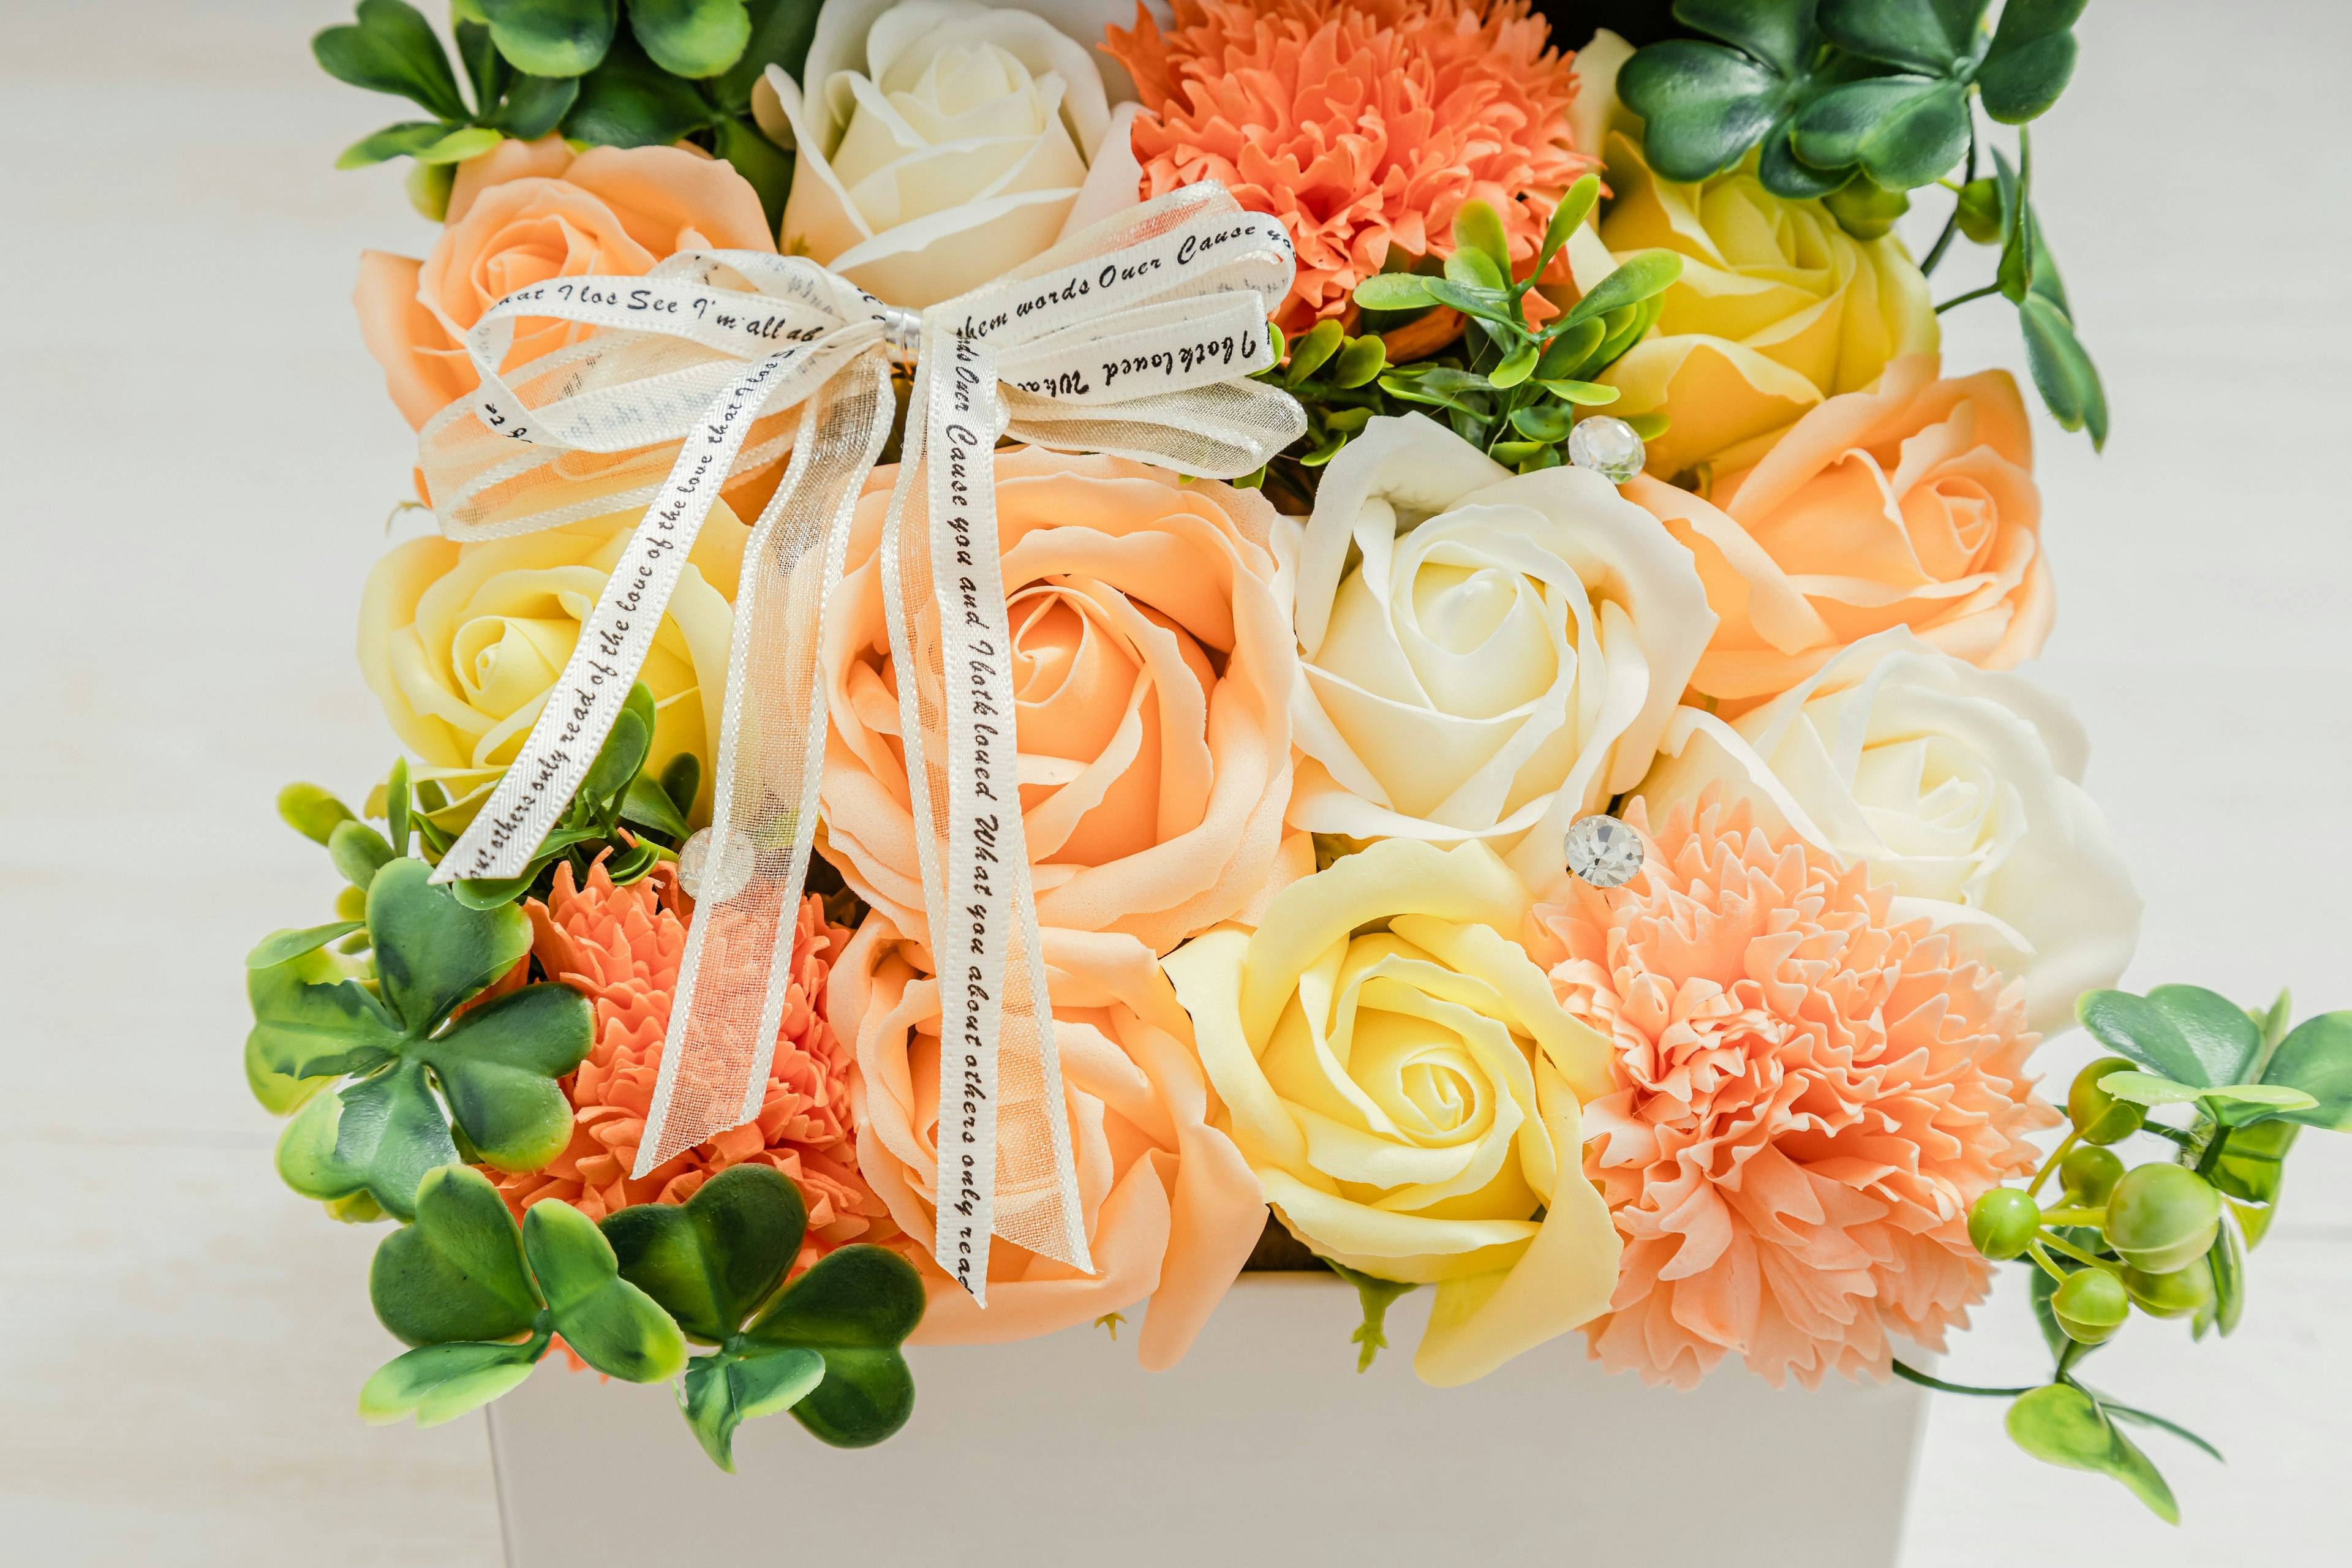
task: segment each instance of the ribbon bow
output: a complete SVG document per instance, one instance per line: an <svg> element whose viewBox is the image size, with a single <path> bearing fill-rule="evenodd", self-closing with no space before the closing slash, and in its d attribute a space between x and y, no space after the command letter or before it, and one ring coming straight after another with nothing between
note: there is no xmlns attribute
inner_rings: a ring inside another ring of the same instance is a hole
<svg viewBox="0 0 2352 1568"><path fill-rule="evenodd" d="M916 364L903 456L885 523L880 563L941 1016L935 1257L982 1305L992 1235L1089 1272L1018 798L1010 628L1000 572L991 455L1000 437L1152 462L1224 479L1257 468L1304 431L1297 403L1248 375L1268 364L1267 315L1289 288L1295 262L1283 228L1205 182L1118 215L983 288L919 313L887 306L809 260L745 251L681 252L643 277L555 279L505 297L466 336L481 386L423 431L423 463L445 533L467 541L554 527L645 501L647 507L515 761L436 872L436 880L520 876L578 786L625 701L702 521L724 482L793 450L790 466L748 540L737 602L708 837L687 849L700 876L656 1088L634 1175L758 1114L789 985L793 931L815 831L827 717L819 656L823 613L842 577L853 512L894 420L890 360ZM561 319L604 330L503 376L499 371L520 316Z"/></svg>

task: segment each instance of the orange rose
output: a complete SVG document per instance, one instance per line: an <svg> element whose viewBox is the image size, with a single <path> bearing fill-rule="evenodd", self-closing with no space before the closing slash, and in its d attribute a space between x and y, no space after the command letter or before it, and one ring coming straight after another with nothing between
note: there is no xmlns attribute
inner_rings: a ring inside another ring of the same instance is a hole
<svg viewBox="0 0 2352 1568"><path fill-rule="evenodd" d="M555 277L597 274L637 276L676 251L698 248L775 249L756 192L730 166L683 147L593 148L575 155L559 135L527 143L511 139L458 167L441 237L425 261L365 251L354 299L366 346L383 367L392 398L415 428L478 383L462 346L462 336L491 304L513 290ZM528 363L593 330L545 319L522 318L503 369Z"/></svg>
<svg viewBox="0 0 2352 1568"><path fill-rule="evenodd" d="M1297 661L1268 542L1276 514L1256 493L1176 476L1130 461L1021 449L996 454L996 496L1013 647L1022 804L1039 919L1045 925L1129 933L1157 952L1240 911L1263 889L1276 861L1291 783L1289 700ZM889 652L878 549L894 467L876 470L859 504L841 591L828 608L822 651L832 718L822 792L826 851L851 886L912 935L928 928L900 735L898 670Z"/></svg>
<svg viewBox="0 0 2352 1568"><path fill-rule="evenodd" d="M1987 669L2006 669L2040 651L2053 617L2053 583L2038 535L2040 512L2025 408L2007 372L1938 381L1935 357L1914 354L1891 363L1875 390L1830 397L1799 419L1755 466L1717 481L1709 500L1643 475L1624 489L1692 552L1719 626L1689 683L1694 690L1739 710L1796 686L1847 645L1890 627L1906 626L1934 647Z"/></svg>
<svg viewBox="0 0 2352 1568"><path fill-rule="evenodd" d="M929 1258L936 1213L939 1002L928 954L878 913L869 916L831 974L831 1015L857 1054L852 1101L860 1172L917 1245L930 1299L916 1342L998 1342L1036 1337L1150 1300L1137 1351L1146 1368L1161 1370L1180 1359L1255 1246L1266 1216L1258 1182L1232 1140L1209 1123L1211 1099L1188 1016L1150 952L1131 936L1046 930L1043 942L1084 1225L1096 1273L1090 1277L1000 1239L991 1247L988 1305L983 1310Z"/></svg>

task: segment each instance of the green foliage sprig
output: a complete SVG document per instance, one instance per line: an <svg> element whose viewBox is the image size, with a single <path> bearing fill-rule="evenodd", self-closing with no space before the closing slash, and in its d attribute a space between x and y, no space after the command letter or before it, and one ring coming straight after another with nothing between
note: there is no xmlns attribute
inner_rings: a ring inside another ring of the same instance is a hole
<svg viewBox="0 0 2352 1568"><path fill-rule="evenodd" d="M1950 1393L2011 1399L2005 1429L2024 1451L2048 1463L2111 1475L2167 1521L2179 1522L2179 1507L2163 1476L2118 1424L2164 1430L2220 1459L2213 1445L2166 1419L2119 1403L2076 1375L2083 1360L2122 1331L2135 1309L2146 1316L2189 1319L2192 1338L2233 1332L2244 1312L2246 1257L2269 1229L2287 1156L2302 1126L2352 1131L2352 1012L2326 1013L2288 1030L2290 998L2284 992L2270 1009L2252 1013L2201 987L2169 985L2142 996L2111 990L2085 994L2077 1018L2113 1055L2084 1068L2067 1094L2068 1132L2029 1186L1993 1188L1971 1206L1968 1230L1979 1252L1996 1260L2024 1259L2034 1270L2031 1303L2054 1361L2051 1379L2038 1386L1986 1388L1949 1384L1895 1363L1905 1378ZM2172 1144L2156 1159L2128 1168L2112 1147L2137 1134ZM2045 1207L2036 1198L2054 1171L2063 1194ZM2186 1110L2179 1124L2151 1118L2162 1107Z"/></svg>
<svg viewBox="0 0 2352 1568"><path fill-rule="evenodd" d="M440 41L422 14L403 0L357 0L354 23L325 29L313 38L313 55L329 73L352 85L409 98L435 118L390 125L346 149L337 166L359 167L405 155L418 160L411 196L436 222L445 213L454 163L493 148L505 136L531 140L558 130L573 142L617 146L666 145L690 138L732 164L758 192L771 226L779 223L793 169L793 154L772 144L750 119L751 89L770 63L797 74L804 63L821 0L452 0L451 30L474 99L470 108Z"/></svg>
<svg viewBox="0 0 2352 1568"><path fill-rule="evenodd" d="M732 1436L742 1421L788 1409L812 1433L833 1447L866 1447L893 1435L911 1414L914 1387L900 1348L923 1312L924 1290L912 1265L885 1249L859 1244L836 1249L785 1287L806 1229L805 1204L791 1180L765 1165L734 1166L706 1182L684 1205L644 1205L615 1211L599 1225L560 1200L531 1205L519 1229L491 1182L465 1165L432 1170L418 1189L414 1220L380 1243L370 1274L370 1296L382 1323L413 1348L379 1369L361 1392L362 1417L378 1424L413 1415L423 1426L446 1421L499 1397L523 1381L557 1336L593 1369L639 1384L678 1380L680 1410L712 1460L732 1472ZM713 1354L688 1358L688 1340L719 1345Z"/></svg>

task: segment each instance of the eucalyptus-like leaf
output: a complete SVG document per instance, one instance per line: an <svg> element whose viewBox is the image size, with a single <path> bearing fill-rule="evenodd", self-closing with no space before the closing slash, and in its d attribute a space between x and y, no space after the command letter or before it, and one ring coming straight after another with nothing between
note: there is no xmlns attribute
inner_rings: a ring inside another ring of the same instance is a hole
<svg viewBox="0 0 2352 1568"><path fill-rule="evenodd" d="M423 15L402 0L358 0L355 24L325 28L312 38L312 53L321 68L339 79L361 88L407 97L444 121L463 121L468 110L442 45Z"/></svg>
<svg viewBox="0 0 2352 1568"><path fill-rule="evenodd" d="M2102 1045L2166 1078L2201 1089L2239 1083L2263 1046L2260 1031L2235 1004L2211 991L2185 984L2157 987L2144 997L2111 989L2086 993L2077 1001L2076 1018Z"/></svg>
<svg viewBox="0 0 2352 1568"><path fill-rule="evenodd" d="M2263 1083L2297 1089L2313 1097L2313 1106L2286 1113L2286 1121L2341 1131L2352 1131L2352 1011L2338 1011L2306 1019L2285 1036L2271 1057L2263 1076Z"/></svg>
<svg viewBox="0 0 2352 1568"><path fill-rule="evenodd" d="M1450 279L1421 279L1423 287L1433 299L1455 309L1471 317L1515 329L1520 326L1514 300L1498 288L1491 289L1464 284Z"/></svg>
<svg viewBox="0 0 2352 1568"><path fill-rule="evenodd" d="M548 1306L553 1328L577 1354L598 1371L630 1382L665 1382L685 1369L687 1348L677 1325L647 1294L619 1277L614 1254L593 1222L566 1203L543 1201L526 1211L523 1231L524 1252Z"/></svg>
<svg viewBox="0 0 2352 1568"><path fill-rule="evenodd" d="M500 53L521 72L546 77L576 77L594 68L604 59L615 36L618 0L475 0Z"/></svg>
<svg viewBox="0 0 2352 1568"><path fill-rule="evenodd" d="M2111 1475L2130 1489L2151 1510L2170 1523L2179 1523L2178 1506L2168 1487L2146 1456L2116 1429L2091 1395L2071 1384L2052 1384L2020 1396L2011 1405L2004 1423L2011 1438L2027 1453L2045 1463Z"/></svg>
<svg viewBox="0 0 2352 1568"><path fill-rule="evenodd" d="M655 63L676 76L696 79L718 76L737 62L751 37L751 26L743 0L629 0L628 14L634 37Z"/></svg>
<svg viewBox="0 0 2352 1568"><path fill-rule="evenodd" d="M414 1221L391 1234L377 1247L369 1274L370 1300L383 1326L408 1345L422 1346L453 1342L505 1340L532 1331L543 1302L526 1268L520 1236L503 1199L488 1178L462 1164L452 1163L426 1173L416 1191Z"/></svg>
<svg viewBox="0 0 2352 1568"><path fill-rule="evenodd" d="M728 1340L776 1289L797 1257L806 1229L806 1210L798 1188L789 1178L765 1165L736 1165L704 1183L684 1205L645 1204L621 1209L607 1216L601 1226L614 1253L621 1277L643 1289L672 1316L688 1336L714 1345Z"/></svg>
<svg viewBox="0 0 2352 1568"><path fill-rule="evenodd" d="M1436 302L1427 287L1428 279L1411 273L1377 273L1358 285L1353 295L1356 303L1365 310L1389 311L1423 310Z"/></svg>
<svg viewBox="0 0 2352 1568"><path fill-rule="evenodd" d="M2054 104L2070 79L2079 48L2070 29L2084 9L2085 0L2007 0L1990 45L1975 76L1986 113L1998 121L2018 125L2038 117Z"/></svg>
<svg viewBox="0 0 2352 1568"><path fill-rule="evenodd" d="M522 1344L486 1343L441 1343L411 1350L383 1366L363 1385L360 1398L361 1417L370 1425L385 1425L413 1415L420 1427L442 1424L494 1401L527 1379L549 1342L542 1338Z"/></svg>
<svg viewBox="0 0 2352 1568"><path fill-rule="evenodd" d="M2103 449L2109 423L2101 377L2075 335L2071 321L2062 309L2039 294L2031 294L2018 306L2031 374L2047 405L2063 428L2087 430L2096 449Z"/></svg>
<svg viewBox="0 0 2352 1568"><path fill-rule="evenodd" d="M1683 257L1672 251L1654 250L1640 253L1624 260L1574 305L1563 319L1563 329L1638 303L1662 292L1680 277Z"/></svg>

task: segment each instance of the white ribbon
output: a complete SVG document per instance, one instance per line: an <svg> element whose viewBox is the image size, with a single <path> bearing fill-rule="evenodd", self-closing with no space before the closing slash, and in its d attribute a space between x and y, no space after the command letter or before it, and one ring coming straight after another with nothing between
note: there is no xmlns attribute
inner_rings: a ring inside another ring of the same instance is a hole
<svg viewBox="0 0 2352 1568"><path fill-rule="evenodd" d="M450 537L483 540L647 506L515 762L441 863L435 879L519 877L569 803L626 700L700 526L722 485L793 448L792 463L747 542L716 766L714 815L656 1088L634 1175L759 1113L789 984L793 930L815 830L826 719L818 651L823 612L840 580L856 503L893 421L888 358L918 351L904 453L883 532L881 568L941 1015L935 1257L982 1305L992 1235L1090 1272L1020 815L1008 612L1000 574L992 459L998 438L1121 456L1220 479L1256 469L1305 430L1297 403L1248 376L1269 363L1265 318L1289 288L1294 261L1282 227L1206 182L1118 216L983 289L914 314L885 304L808 260L745 251L681 253L641 278L562 278L516 292L488 310L466 339L481 386L422 432L427 487ZM518 316L578 321L601 332L501 375ZM910 508L928 544L901 548Z"/></svg>

